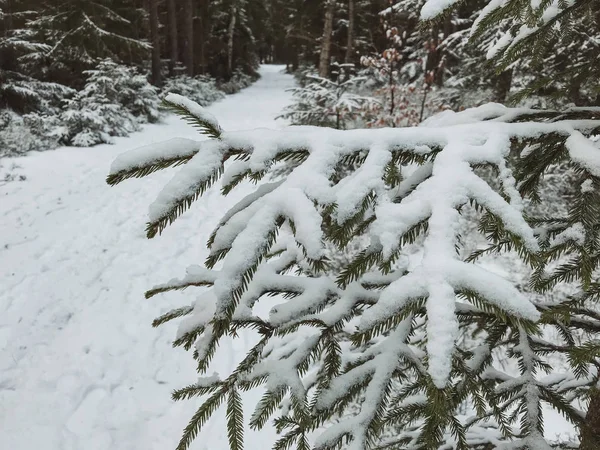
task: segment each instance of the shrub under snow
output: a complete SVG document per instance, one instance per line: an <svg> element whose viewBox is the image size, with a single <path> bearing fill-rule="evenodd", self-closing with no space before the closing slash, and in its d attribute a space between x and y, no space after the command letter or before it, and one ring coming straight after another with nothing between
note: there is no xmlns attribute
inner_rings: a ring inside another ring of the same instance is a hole
<svg viewBox="0 0 600 450"><path fill-rule="evenodd" d="M187 75L181 75L167 79L164 84L161 91L161 97L165 96L169 93L173 93L178 94L190 99L203 106L206 106L224 98L225 94L218 88L215 80L207 76L199 76L191 77Z"/></svg>
<svg viewBox="0 0 600 450"><path fill-rule="evenodd" d="M110 60L102 60L95 69L86 71L87 81L83 89L65 101L60 112L54 115L36 113L28 115L28 122L31 126L30 131L41 138L56 138L60 144L86 147L102 143L110 143L113 136L125 136L140 129L140 123L156 122L160 118L159 106L160 102L156 88L149 84L145 76L139 74L135 68L117 64Z"/></svg>
<svg viewBox="0 0 600 450"><path fill-rule="evenodd" d="M41 146L47 145L52 149L55 145L56 140L50 138L46 139L41 142L38 136L27 126L25 117L19 115L10 110L4 110L0 112L0 158L8 156L19 156L33 150L39 150Z"/></svg>
<svg viewBox="0 0 600 450"><path fill-rule="evenodd" d="M53 84L13 84L1 87L7 92L11 89L21 95L33 98L38 106L38 111L21 116L8 110L0 112L0 157L23 154L29 151L51 149L61 145L69 145L87 147L102 143L110 143L113 136L125 136L140 129L140 124L157 122L161 115L161 98L170 92L183 95L204 106L223 99L226 93L236 92L252 83L256 78L237 71L230 81L218 86L216 80L207 76L190 77L183 75L167 79L161 91L149 83L146 76L139 73L136 68L118 64L109 59L101 60L95 69L86 71L87 80L83 89L78 92ZM38 93L35 88L49 86Z"/></svg>
<svg viewBox="0 0 600 450"><path fill-rule="evenodd" d="M259 77L256 75L251 75L244 72L240 70L236 70L228 81L220 83L219 86L220 90L227 94L232 94L236 93L245 88L251 85Z"/></svg>

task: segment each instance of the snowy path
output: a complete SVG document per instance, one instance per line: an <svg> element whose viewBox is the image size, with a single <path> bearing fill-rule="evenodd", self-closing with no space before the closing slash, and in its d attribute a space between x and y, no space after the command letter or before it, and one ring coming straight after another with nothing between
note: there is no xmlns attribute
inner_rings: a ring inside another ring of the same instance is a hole
<svg viewBox="0 0 600 450"><path fill-rule="evenodd" d="M144 300L143 292L154 284L183 275L186 266L203 262L205 238L227 206L236 201L211 194L154 240L146 240L144 233L147 207L173 172L169 171L110 188L104 181L113 158L127 149L177 136L198 137L195 131L173 116L165 124L148 126L143 132L117 140L117 145L88 149L66 148L16 159L27 180L0 186L0 448L15 450L134 450L166 450L174 448L197 403L193 401L172 403L170 391L195 381L193 361L184 351L170 348L176 326L149 327L153 318L173 306L190 302L192 291ZM285 89L293 85L293 77L281 73L282 67L264 66L261 78L255 85L208 108L227 130L281 126L273 119L291 99ZM221 416L213 419L192 448L216 450L228 448ZM223 345L217 359L219 370L229 370L245 347L244 342ZM264 449L264 438L249 434L246 446L248 450Z"/></svg>

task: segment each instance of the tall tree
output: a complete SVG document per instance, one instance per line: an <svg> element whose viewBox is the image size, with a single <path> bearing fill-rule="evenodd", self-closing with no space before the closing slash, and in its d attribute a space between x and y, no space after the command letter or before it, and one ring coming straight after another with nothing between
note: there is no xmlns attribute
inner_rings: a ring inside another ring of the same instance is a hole
<svg viewBox="0 0 600 450"><path fill-rule="evenodd" d="M158 0L148 0L149 15L152 50L152 83L157 86L162 85L161 66L161 52L159 28L158 5Z"/></svg>
<svg viewBox="0 0 600 450"><path fill-rule="evenodd" d="M169 36L168 40L169 44L169 69L170 75L174 75L174 70L176 65L179 60L178 37L177 16L177 12L175 0L167 0L168 20L168 30Z"/></svg>
<svg viewBox="0 0 600 450"><path fill-rule="evenodd" d="M227 32L227 75L230 76L233 74L233 63L234 41L235 32L236 28L236 24L238 13L238 6L237 1L233 1L230 8L229 21Z"/></svg>
<svg viewBox="0 0 600 450"><path fill-rule="evenodd" d="M335 7L336 3L335 0L328 0L325 5L325 12L320 54L318 70L319 76L324 78L328 77L329 73L331 54L333 24Z"/></svg>
<svg viewBox="0 0 600 450"><path fill-rule="evenodd" d="M194 21L195 9L193 0L184 0L183 15L183 19L185 42L184 62L189 76L194 76L195 72L194 59Z"/></svg>
<svg viewBox="0 0 600 450"><path fill-rule="evenodd" d="M354 41L355 37L354 35L355 13L355 0L348 0L348 14L347 37L347 42L345 58L345 63L352 63L354 56Z"/></svg>

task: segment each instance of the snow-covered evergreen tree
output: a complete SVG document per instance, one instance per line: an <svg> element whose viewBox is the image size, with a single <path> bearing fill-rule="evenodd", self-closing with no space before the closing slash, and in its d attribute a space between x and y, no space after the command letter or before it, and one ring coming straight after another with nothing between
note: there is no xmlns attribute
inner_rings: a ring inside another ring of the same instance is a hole
<svg viewBox="0 0 600 450"><path fill-rule="evenodd" d="M578 0L567 2L556 0L528 2L509 0L504 2L492 1L477 5L471 10L475 17L467 34L471 41L479 46L478 52L484 54L488 61L492 63L498 73L508 74L515 69L524 73L520 85L520 98L533 94L541 94L552 97L565 99L577 105L596 104L597 88L595 81L600 71L595 63L598 53L597 44L600 34L597 26L600 8L597 2ZM423 9L421 16L426 19L434 19L440 11L448 12L457 1L452 0L440 2L429 0Z"/></svg>
<svg viewBox="0 0 600 450"><path fill-rule="evenodd" d="M159 99L155 88L149 84L145 77L136 73L135 69L119 65L108 59L100 62L96 68L85 72L88 78L83 89L66 102L60 114L53 118L57 129L51 134L58 134L63 144L87 147L100 143L111 142L110 136L126 136L130 133L139 129L139 123L158 121L159 114Z"/></svg>
<svg viewBox="0 0 600 450"><path fill-rule="evenodd" d="M160 118L160 102L156 88L150 85L146 77L138 73L135 68L116 64L111 59L101 60L95 69L85 71L87 78L84 88L65 101L61 111L55 114L42 112L28 114L24 119L30 131L41 139L54 138L63 145L90 146L100 143L111 143L111 136L126 136L130 133L139 129L141 123L154 123Z"/></svg>
<svg viewBox="0 0 600 450"><path fill-rule="evenodd" d="M41 81L29 75L22 60L32 53L50 51L50 46L46 43L33 41L34 32L26 26L27 22L35 19L37 15L35 11L27 9L27 5L17 0L10 2L3 0L0 4L0 54L0 108L9 108L20 113L35 111L49 112L60 106L61 101L66 97L74 93L71 89L60 84Z"/></svg>
<svg viewBox="0 0 600 450"><path fill-rule="evenodd" d="M333 63L331 67L331 79L310 74L305 77L304 86L291 89L295 102L286 107L281 117L289 119L292 124L299 125L327 126L339 129L344 129L351 123L356 126L356 121L365 115L370 116L370 112L376 108L377 102L374 98L357 94L358 85L365 80L354 75L354 66L350 64L341 64Z"/></svg>
<svg viewBox="0 0 600 450"><path fill-rule="evenodd" d="M402 446L407 449L467 448L509 441L508 448L551 449L544 437L541 405L544 401L578 424L584 414L570 403L597 381L593 355L575 347L554 346L542 337L545 326L565 327L560 305L548 305L525 296L512 283L476 264L476 257L461 254L461 211L472 204L481 212L480 229L493 251L516 251L537 270L548 238L557 242L580 241L582 234L569 221L552 232L530 225L522 196L533 192L542 165L538 148L558 152L589 172L584 185L593 184L597 149L587 136L600 126L595 110L552 111L512 110L496 105L436 116L417 128L338 131L325 128L295 127L283 131L223 132L215 118L191 101L172 94L166 101L213 139L202 142L179 139L129 152L115 160L108 181L111 185L174 165L185 164L150 207L147 237L155 237L210 187L220 182L225 195L247 178L259 185L225 215L207 243L211 250L204 267L189 267L186 277L153 287L146 296L194 286L209 286L194 304L176 309L156 319L155 326L183 316L175 344L192 349L201 374L208 371L220 339L247 327L258 331L258 342L227 378L205 377L173 394L175 399L207 396L185 430L179 448L185 450L209 417L222 404L226 404L231 449L241 449L243 438L241 392L262 385L267 391L248 421L252 428L262 428L283 403L287 405L273 423L283 435L273 448L331 448L345 442L353 449ZM368 244L347 266L332 275L324 255L324 241L343 248L359 235L369 237ZM572 370L548 375L548 354L565 351L571 356ZM413 262L400 257L403 247L422 238L423 257ZM267 317L255 315L255 307L273 295L281 295ZM512 147L532 149L523 153L523 163L513 172L509 156ZM483 165L495 169L497 178L489 184L472 170ZM383 433L398 424L402 431L390 442ZM477 339L458 339L465 329L478 330ZM474 420L460 415L466 402L474 411ZM344 415L350 404L358 404L358 412ZM505 361L513 361L516 373L506 369Z"/></svg>
<svg viewBox="0 0 600 450"><path fill-rule="evenodd" d="M69 85L77 84L82 85L84 80L80 77L84 70L88 70L94 67L100 59L110 58L117 62L140 62L145 55L149 54L150 44L136 34L137 24L141 19L139 9L115 0L97 0L92 2L79 0L67 0L56 2L45 2L36 17L27 23L28 37L29 43L44 44L21 59L30 67L28 71L40 79L46 79Z"/></svg>

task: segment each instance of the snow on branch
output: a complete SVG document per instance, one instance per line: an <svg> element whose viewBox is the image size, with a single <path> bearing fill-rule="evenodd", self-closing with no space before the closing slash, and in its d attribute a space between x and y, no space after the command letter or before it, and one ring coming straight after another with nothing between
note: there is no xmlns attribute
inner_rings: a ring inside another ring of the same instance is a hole
<svg viewBox="0 0 600 450"><path fill-rule="evenodd" d="M113 185L132 177L142 177L167 167L176 166L187 163L199 150L200 144L196 141L190 139L180 138L173 138L168 141L150 144L120 155L112 164L110 170L110 174L107 179L108 184Z"/></svg>
<svg viewBox="0 0 600 450"><path fill-rule="evenodd" d="M530 122L525 119L537 113L532 110L511 110L495 105L454 113L445 113L416 128L376 129L343 131L313 127L292 127L280 130L221 131L217 121L197 105L172 96L170 100L214 139L201 142L178 141L131 151L115 160L108 182L114 184L132 176L144 176L167 165L184 164L150 206L149 238L154 236L192 205L205 191L219 183L224 194L240 188L242 180L254 181L258 186L225 214L208 240L209 253L204 268L192 267L185 278L154 287L147 295L195 286L209 286L197 301L161 316L156 325L184 316L175 343L194 350L200 373L208 370L221 338L248 327L257 331L261 339L226 380L203 380L180 391L175 398L211 394L186 428L180 448L186 448L206 420L227 397L233 416L229 435L240 441L239 417L234 414L239 391L261 386L267 389L250 420L253 427L262 428L284 402L290 406L275 423L280 431L287 430L279 444L284 447L295 441L302 442L324 422L358 401L359 412L330 426L324 433L317 432L316 447L327 449L347 438L355 450L371 446L382 424L393 423L406 414L424 424L414 442L434 449L448 428L461 444L466 446L469 424L438 413L452 410L470 394L494 405L498 392L479 392L475 378L484 376L490 348L475 351L468 365L456 358L457 341L464 316L493 317L495 326L510 326L522 338L516 349L523 363L522 378L508 382L506 392L524 392L531 403L522 406L532 427L540 426L532 403L555 397L533 375L534 358L527 346L540 316L538 309L507 280L463 259L456 250L459 243L460 208L474 202L520 251L537 253L538 241L523 215L523 203L507 161L512 142L553 134L585 168L595 162L594 145L581 134L600 126L599 120L564 120L546 111L547 121ZM344 269L331 272L324 245L344 245L355 235L369 236L369 243ZM398 260L403 246L423 236L423 259L410 268ZM493 187L472 170L483 165L495 168L499 187ZM274 294L279 298L267 317L258 317L255 306ZM428 398L424 408L402 403L417 392ZM412 387L398 393L394 387L398 380L409 380ZM499 422L505 421L501 408L491 412ZM514 397L501 399L511 405Z"/></svg>
<svg viewBox="0 0 600 450"><path fill-rule="evenodd" d="M429 20L434 19L446 11L452 8L459 0L427 0L421 10L421 19L425 20Z"/></svg>

